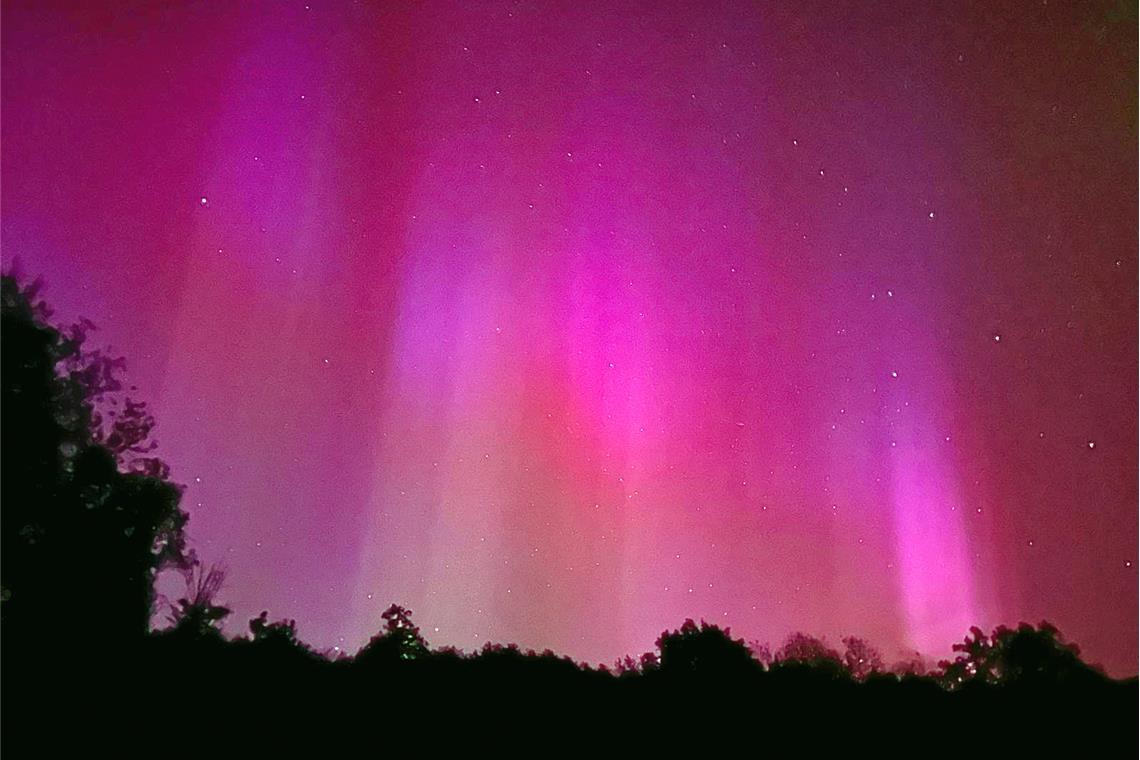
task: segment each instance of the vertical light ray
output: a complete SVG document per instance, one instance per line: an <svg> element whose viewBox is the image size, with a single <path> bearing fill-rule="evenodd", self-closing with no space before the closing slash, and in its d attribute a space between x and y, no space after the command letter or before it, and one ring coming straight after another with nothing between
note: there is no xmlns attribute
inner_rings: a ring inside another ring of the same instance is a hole
<svg viewBox="0 0 1140 760"><path fill-rule="evenodd" d="M963 508L956 479L946 461L944 439L920 424L903 424L896 430L890 465L898 576L909 644L924 654L944 654L948 643L959 640L978 621L968 543L962 522Z"/></svg>

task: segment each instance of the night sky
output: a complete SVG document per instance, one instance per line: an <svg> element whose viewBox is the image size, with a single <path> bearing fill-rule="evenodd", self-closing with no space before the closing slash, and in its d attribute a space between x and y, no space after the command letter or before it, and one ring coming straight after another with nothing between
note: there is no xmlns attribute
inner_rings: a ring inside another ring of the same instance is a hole
<svg viewBox="0 0 1140 760"><path fill-rule="evenodd" d="M158 417L159 451L185 488L193 544L204 561L225 563L233 633L261 610L294 619L310 644L353 652L383 625L379 614L393 601L409 606L430 643L473 649L492 639L602 663L650 649L658 634L690 617L731 626L734 635L777 644L791 631L864 636L893 660L915 651L942 658L970 627L1049 619L1115 676L1137 673L1137 24L1133 2L822 3L362 2L135 3L4 2L2 23L2 256L43 277L59 319L92 318Z"/></svg>

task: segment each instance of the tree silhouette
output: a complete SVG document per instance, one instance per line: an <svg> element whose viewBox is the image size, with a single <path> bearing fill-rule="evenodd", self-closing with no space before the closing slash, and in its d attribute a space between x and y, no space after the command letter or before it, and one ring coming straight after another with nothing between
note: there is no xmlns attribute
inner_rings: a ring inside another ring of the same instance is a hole
<svg viewBox="0 0 1140 760"><path fill-rule="evenodd" d="M889 667L889 672L898 678L914 676L926 676L930 670L927 660L919 652L914 652L905 658L897 661Z"/></svg>
<svg viewBox="0 0 1140 760"><path fill-rule="evenodd" d="M856 680L863 680L873 673L884 671L884 665L881 653L862 639L850 635L842 640L845 646L845 650L843 659L845 667Z"/></svg>
<svg viewBox="0 0 1140 760"><path fill-rule="evenodd" d="M270 622L268 616L268 612L263 610L258 617L250 620L249 625L251 639L242 643L247 644L255 659L263 668L270 670L277 668L285 669L301 663L310 666L323 662L327 663L348 656L338 650L333 650L326 654L319 654L298 638L295 620L287 619Z"/></svg>
<svg viewBox="0 0 1140 760"><path fill-rule="evenodd" d="M231 613L230 609L215 603L224 581L225 571L216 564L205 571L196 559L186 576L187 595L178 600L170 616L170 621L176 630L201 636L210 635L220 635L219 624Z"/></svg>
<svg viewBox="0 0 1140 760"><path fill-rule="evenodd" d="M939 662L943 681L947 688L955 689L972 682L996 683L998 675L995 669L996 661L993 651L993 644L985 632L977 626L973 626L963 642L954 644L951 650L962 653L952 661Z"/></svg>
<svg viewBox="0 0 1140 760"><path fill-rule="evenodd" d="M612 670L618 676L639 674L640 670L637 659L629 655L626 655L615 660Z"/></svg>
<svg viewBox="0 0 1140 760"><path fill-rule="evenodd" d="M774 657L774 663L793 663L806 664L814 666L829 666L843 667L843 661L836 650L828 646L823 640L802 632L797 632L789 635L784 644Z"/></svg>
<svg viewBox="0 0 1140 760"><path fill-rule="evenodd" d="M1010 686L1049 686L1072 682L1087 682L1099 678L1098 670L1080 661L1078 646L1064 642L1057 628L1046 621L1035 627L1023 622L1015 629L999 625L990 636L976 626L970 629L970 634L960 643L954 644L952 650L961 653L952 661L940 662L940 679L946 688L957 689L976 684L1000 684Z"/></svg>
<svg viewBox="0 0 1140 760"><path fill-rule="evenodd" d="M1086 679L1095 668L1081 661L1079 657L1080 651L1078 646L1064 641L1058 629L1044 620L1036 627L1022 622L1015 630L1000 626L993 636L1000 659L999 669L1002 681L1007 684L1032 685L1060 684L1071 680Z"/></svg>
<svg viewBox="0 0 1140 760"><path fill-rule="evenodd" d="M805 684L809 682L818 684L825 682L850 679L851 675L839 652L829 646L821 639L802 632L797 632L788 636L783 645L773 656L770 671L779 675L784 682Z"/></svg>
<svg viewBox="0 0 1140 760"><path fill-rule="evenodd" d="M659 666L663 674L693 674L709 676L741 675L758 672L760 666L753 658L750 650L743 640L733 639L729 630L702 621L699 627L692 619L687 619L679 630L663 632L657 641L657 646L660 653Z"/></svg>
<svg viewBox="0 0 1140 760"><path fill-rule="evenodd" d="M39 281L24 288L13 274L0 279L0 319L2 335L2 441L5 475L0 481L0 586L0 613L6 638L26 645L65 636L78 619L86 626L84 641L125 644L147 633L154 600L154 573L167 566L186 567L185 514L179 507L181 489L169 481L166 466L151 455L153 420L142 403L123 397L123 361L86 344L92 325L85 320L64 329L50 324L51 310L39 298Z"/></svg>
<svg viewBox="0 0 1140 760"><path fill-rule="evenodd" d="M428 647L419 630L411 621L412 611L394 603L381 616L385 621L385 630L373 638L356 654L355 661L366 667L420 659L428 654Z"/></svg>
<svg viewBox="0 0 1140 760"><path fill-rule="evenodd" d="M768 643L757 640L753 640L748 644L753 656L765 669L769 668L773 661L774 657L770 647Z"/></svg>
<svg viewBox="0 0 1140 760"><path fill-rule="evenodd" d="M261 642L282 641L292 645L297 644L296 625L295 620L284 620L273 622L268 622L268 612L263 610L258 617L250 620L249 627L254 642Z"/></svg>

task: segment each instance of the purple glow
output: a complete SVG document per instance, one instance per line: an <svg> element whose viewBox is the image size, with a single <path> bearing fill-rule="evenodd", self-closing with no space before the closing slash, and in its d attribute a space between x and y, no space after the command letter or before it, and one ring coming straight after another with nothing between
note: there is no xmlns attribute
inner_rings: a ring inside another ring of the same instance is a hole
<svg viewBox="0 0 1140 760"><path fill-rule="evenodd" d="M295 619L305 641L353 650L379 629L388 604L406 604L433 645L510 641L598 662L649 649L659 633L689 617L730 625L737 636L777 642L793 630L866 637L888 653L945 656L969 626L1049 619L1114 674L1134 673L1137 632L1136 28L1093 3L1017 7L872 2L841 9L830 4L378 3L243 2L239 5L9 2L3 6L3 253L42 275L62 319L85 314L121 354L159 421L160 451L186 489L191 535L202 558L226 563L235 631L262 609Z"/></svg>

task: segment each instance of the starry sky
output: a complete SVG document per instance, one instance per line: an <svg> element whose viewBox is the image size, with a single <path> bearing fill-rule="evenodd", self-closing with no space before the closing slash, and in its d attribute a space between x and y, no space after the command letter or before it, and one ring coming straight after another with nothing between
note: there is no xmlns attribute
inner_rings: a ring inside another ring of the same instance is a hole
<svg viewBox="0 0 1140 760"><path fill-rule="evenodd" d="M192 542L204 561L225 563L234 633L261 610L295 619L306 642L353 652L381 627L380 613L393 601L408 606L431 644L474 649L489 640L555 650L592 663L651 649L658 634L690 617L732 626L733 635L777 644L791 631L867 637L892 660L912 651L943 658L970 626L1048 619L1116 676L1137 673L1137 37L1134 4L1113 2L530 2L12 2L2 13L2 255L43 278L59 318L91 317L157 415L159 449L185 490Z"/></svg>

